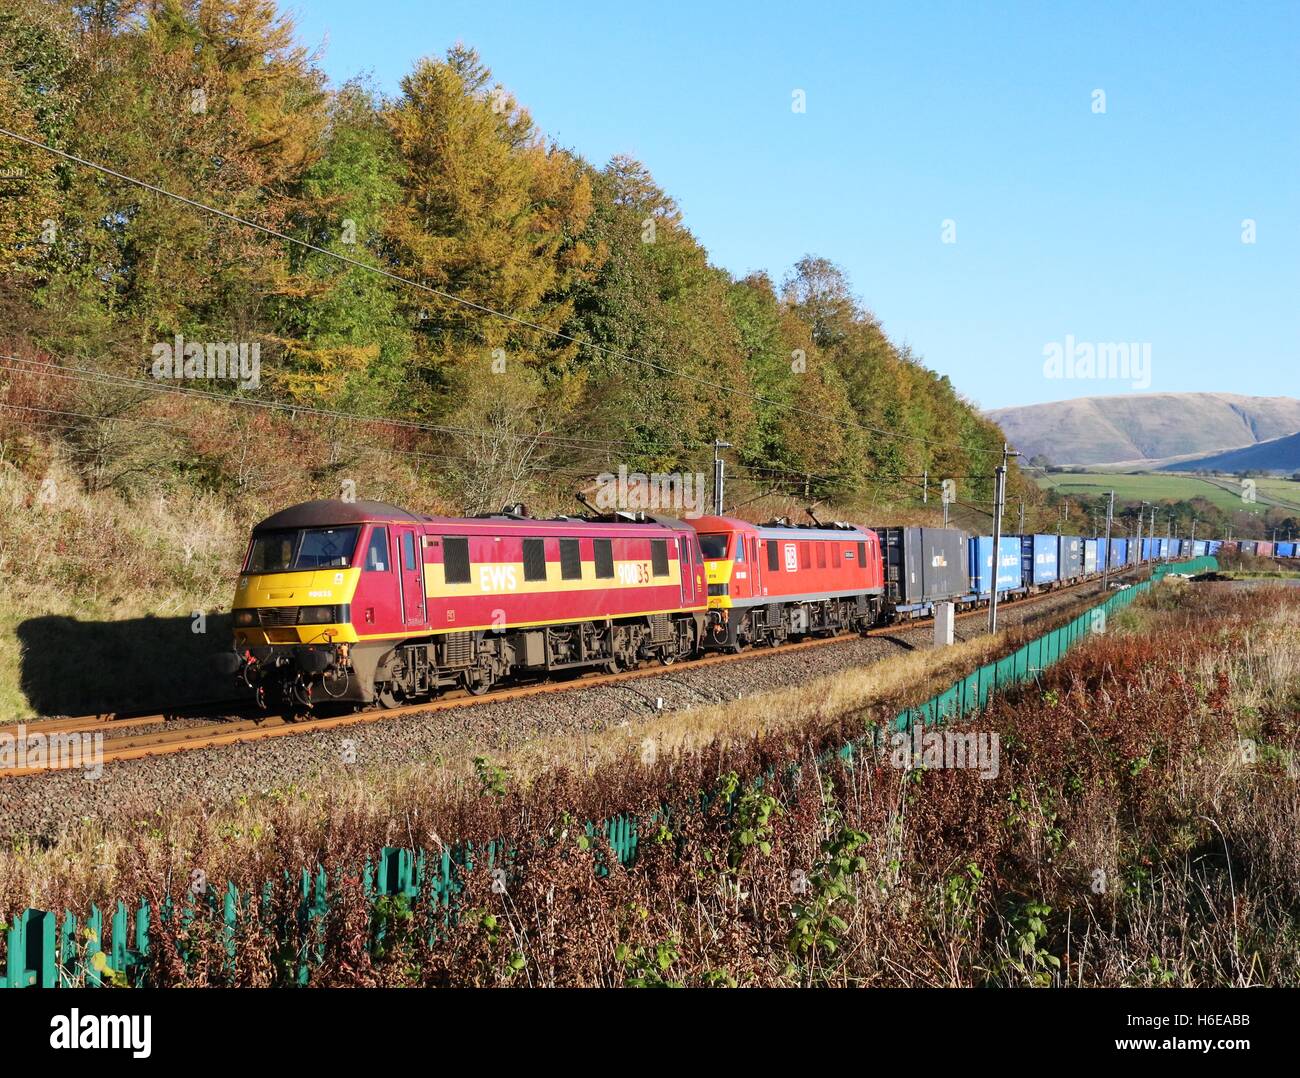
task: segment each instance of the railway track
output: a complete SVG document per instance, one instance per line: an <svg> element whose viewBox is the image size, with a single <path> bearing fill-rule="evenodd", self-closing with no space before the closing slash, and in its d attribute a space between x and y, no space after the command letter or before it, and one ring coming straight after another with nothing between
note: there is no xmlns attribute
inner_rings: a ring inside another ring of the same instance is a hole
<svg viewBox="0 0 1300 1078"><path fill-rule="evenodd" d="M153 714L101 715L44 720L23 725L23 735L29 746L35 737L102 736L102 764L126 762L190 751L221 748L273 738L320 732L381 722L389 718L451 710L644 679L662 674L669 667L649 665L635 670L516 685L477 696L459 690L433 700L387 709L374 709L308 717L258 712L249 701L210 702ZM693 670L760 659L772 649L753 648L737 653L711 654L686 664ZM778 650L782 654L830 646L861 638L861 634L843 634L782 645ZM894 637L933 625L933 618L906 621L869 630L867 636ZM1014 602L1020 610L1060 595L1098 587L1094 579ZM0 768L0 779L67 770L67 765L55 765ZM956 614L958 620L988 616L986 607L978 607ZM167 726L134 734L125 731L148 726ZM187 718L195 721L189 725L172 725ZM0 727L0 734L11 728Z"/></svg>

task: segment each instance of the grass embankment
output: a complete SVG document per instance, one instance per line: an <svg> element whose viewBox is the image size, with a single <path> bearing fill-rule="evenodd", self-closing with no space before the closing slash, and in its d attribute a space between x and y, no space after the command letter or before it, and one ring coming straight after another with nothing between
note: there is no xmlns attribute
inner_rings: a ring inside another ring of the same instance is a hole
<svg viewBox="0 0 1300 1078"><path fill-rule="evenodd" d="M1001 738L997 775L966 768L899 770L887 756L826 764L824 753L891 715L902 698L921 698L931 686L905 680L922 669L897 665L833 699L825 684L673 719L648 758L641 731L612 731L599 747L552 745L553 753L412 772L383 789L359 782L316 794L281 790L258 805L256 815L156 819L156 829L89 848L10 853L0 864L0 908L13 909L35 887L73 906L106 875L159 901L168 890L181 901L192 865L251 889L290 876L244 921L235 973L228 975L216 927L200 916L184 941L194 955L186 967L168 937L154 951L160 983L269 983L285 975L283 956L299 945L297 869L320 859L335 883L319 983L513 984L1230 985L1295 983L1300 974L1300 806L1294 764L1300 725L1300 597L1283 591L1241 596L1171 582L1030 685L999 700L969 729ZM505 893L496 893L486 864L464 874L459 917L452 926L428 894L369 907L354 871L381 843L439 848L445 841L502 838L516 854ZM632 868L600 876L580 822L626 811L643 817L641 852ZM700 789L714 794L706 807L652 820L661 806L697 804ZM365 947L375 915L386 924L383 948ZM753 779L774 769L785 778L754 787Z"/></svg>
<svg viewBox="0 0 1300 1078"><path fill-rule="evenodd" d="M245 540L229 509L217 497L185 492L132 502L110 494L86 495L69 475L54 466L39 484L7 464L0 473L0 563L5 584L0 592L0 724L44 715L71 714L229 696L229 685L220 685L205 659L230 633L227 611Z"/></svg>

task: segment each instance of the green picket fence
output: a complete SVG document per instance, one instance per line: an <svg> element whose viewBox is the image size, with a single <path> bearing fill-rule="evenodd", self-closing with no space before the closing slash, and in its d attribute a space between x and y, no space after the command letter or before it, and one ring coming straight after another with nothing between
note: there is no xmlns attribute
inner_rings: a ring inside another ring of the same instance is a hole
<svg viewBox="0 0 1300 1078"><path fill-rule="evenodd" d="M94 906L83 922L74 914L27 909L5 926L0 948L0 987L40 987L140 985L149 964L151 912L148 901L142 900L132 908L120 901L109 916ZM1186 562L1158 565L1149 581L1125 587L1062 626L985 665L923 703L901 712L890 725L894 731L908 732L915 723L931 724L955 720L982 709L997 691L1033 679L1087 635L1105 630L1107 621L1170 572L1200 572L1218 569L1216 558L1206 557ZM375 861L364 866L362 884L372 904L388 897L414 899L427 892L452 918L463 875L481 861L491 868L509 863L509 855L494 842L478 852L469 843L435 852L386 846ZM297 923L300 938L308 941L295 959L296 982L306 985L323 952L324 929L330 908L329 877L322 866L314 873L302 870ZM223 891L209 890L190 896L181 910L167 903L158 913L159 920L188 922L202 905L220 916L224 946L233 966L243 898L232 883ZM628 866L636 857L640 819L627 815L584 825L587 838L605 837L619 863ZM876 750L877 740L865 737L843 747L837 754L846 761ZM377 917L373 944L382 943L385 920ZM604 875L611 866L602 864L597 870Z"/></svg>

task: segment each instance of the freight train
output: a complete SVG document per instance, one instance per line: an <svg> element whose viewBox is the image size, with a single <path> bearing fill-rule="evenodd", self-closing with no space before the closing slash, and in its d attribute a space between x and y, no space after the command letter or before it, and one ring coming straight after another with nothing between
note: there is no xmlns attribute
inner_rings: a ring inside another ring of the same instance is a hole
<svg viewBox="0 0 1300 1078"><path fill-rule="evenodd" d="M382 502L326 500L289 507L254 526L232 603L234 649L220 658L223 667L253 689L261 706L306 709L328 702L394 707L456 689L479 695L501 682L555 677L585 670L619 672L653 660L666 665L712 650L736 651L929 615L938 601L965 609L988 602L994 589L1007 600L1074 583L1146 560L1170 560L1213 552L1215 543L1149 539L1141 543L1076 536L1002 536L994 558L993 539L949 529L776 521L762 525L714 515L689 521L627 513L534 519L519 505L501 513L462 518L419 515Z"/></svg>

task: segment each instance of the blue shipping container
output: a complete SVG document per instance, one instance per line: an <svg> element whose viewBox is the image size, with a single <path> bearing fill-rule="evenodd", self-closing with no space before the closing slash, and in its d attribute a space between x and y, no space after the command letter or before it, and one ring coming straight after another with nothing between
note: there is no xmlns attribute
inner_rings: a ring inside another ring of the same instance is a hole
<svg viewBox="0 0 1300 1078"><path fill-rule="evenodd" d="M1034 534L1019 537L1021 542L1022 576L1025 583L1039 586L1055 582L1059 579L1058 564L1058 537L1050 534Z"/></svg>
<svg viewBox="0 0 1300 1078"><path fill-rule="evenodd" d="M1117 568L1126 564L1128 547L1128 540L1112 538L1109 545L1109 565L1113 568Z"/></svg>
<svg viewBox="0 0 1300 1078"><path fill-rule="evenodd" d="M1207 555L1209 543L1203 540L1197 540L1193 542L1193 557L1202 557Z"/></svg>
<svg viewBox="0 0 1300 1078"><path fill-rule="evenodd" d="M994 575L992 567L993 536L976 536L969 539L971 583L972 591L980 595L988 595L990 591L990 580ZM1021 542L1018 536L1004 536L1000 538L998 564L996 572L996 585L999 592L1017 589L1021 586Z"/></svg>
<svg viewBox="0 0 1300 1078"><path fill-rule="evenodd" d="M1275 553L1279 557L1293 558L1297 556L1297 544L1293 542L1278 542Z"/></svg>
<svg viewBox="0 0 1300 1078"><path fill-rule="evenodd" d="M1218 540L1208 541L1208 553L1211 555L1217 555L1222 547L1222 541Z"/></svg>
<svg viewBox="0 0 1300 1078"><path fill-rule="evenodd" d="M1083 559L1083 571L1085 575L1095 574L1098 570L1098 541L1094 538L1084 538L1083 543L1084 554Z"/></svg>

